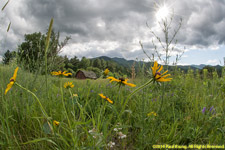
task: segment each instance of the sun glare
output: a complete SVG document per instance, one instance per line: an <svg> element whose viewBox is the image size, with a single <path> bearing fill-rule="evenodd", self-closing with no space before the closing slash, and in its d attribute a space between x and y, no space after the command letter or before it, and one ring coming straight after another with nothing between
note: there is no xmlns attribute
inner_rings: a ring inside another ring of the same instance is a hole
<svg viewBox="0 0 225 150"><path fill-rule="evenodd" d="M167 18L169 14L169 8L165 5L161 7L160 6L157 12L156 13L156 19L159 21L163 20Z"/></svg>

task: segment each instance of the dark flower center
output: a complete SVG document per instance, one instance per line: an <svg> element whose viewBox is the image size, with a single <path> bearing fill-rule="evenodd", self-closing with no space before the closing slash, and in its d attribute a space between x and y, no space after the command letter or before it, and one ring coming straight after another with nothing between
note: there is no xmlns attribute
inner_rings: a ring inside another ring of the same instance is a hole
<svg viewBox="0 0 225 150"><path fill-rule="evenodd" d="M126 80L123 78L119 78L119 79L121 82Z"/></svg>
<svg viewBox="0 0 225 150"><path fill-rule="evenodd" d="M16 80L12 79L11 78L10 82L14 82Z"/></svg>
<svg viewBox="0 0 225 150"><path fill-rule="evenodd" d="M157 75L161 75L161 73L157 72L156 71L155 77Z"/></svg>
<svg viewBox="0 0 225 150"><path fill-rule="evenodd" d="M162 78L160 77L161 73L160 72L156 72L154 78L158 75L160 76L157 78L158 79Z"/></svg>

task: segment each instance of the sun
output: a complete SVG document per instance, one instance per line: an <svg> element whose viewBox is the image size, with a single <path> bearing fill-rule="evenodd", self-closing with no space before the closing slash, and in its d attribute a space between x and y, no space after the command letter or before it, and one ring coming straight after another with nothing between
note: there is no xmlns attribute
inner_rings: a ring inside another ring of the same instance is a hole
<svg viewBox="0 0 225 150"><path fill-rule="evenodd" d="M157 20L160 21L166 19L169 15L170 11L168 7L166 5L162 5L164 6L159 7L155 15Z"/></svg>

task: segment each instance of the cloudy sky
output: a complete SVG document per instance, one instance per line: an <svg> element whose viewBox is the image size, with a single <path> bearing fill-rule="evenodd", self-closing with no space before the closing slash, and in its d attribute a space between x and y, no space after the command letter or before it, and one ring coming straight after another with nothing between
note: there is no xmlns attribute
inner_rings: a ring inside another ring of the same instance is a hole
<svg viewBox="0 0 225 150"><path fill-rule="evenodd" d="M218 64L223 65L223 57L225 57L225 0L131 0L41 0L11 0L3 11L0 12L0 55L3 55L7 49L11 50L16 50L18 45L24 41L24 34L39 32L45 33L52 17L54 18L54 29L60 32L62 41L67 36L72 36L68 45L64 47L60 55L66 55L70 58L77 55L80 58L84 56L89 58L101 56L118 57L122 57L128 59L147 59L140 46L139 41L143 42L143 46L148 55L152 55L154 51L153 41L157 47L158 52L163 56L164 52L160 44L150 31L152 31L160 38L163 45L165 40L159 24L162 18L169 17L174 13L173 21L169 33L170 40L175 30L178 27L180 18L182 18L182 25L175 39L177 43L171 55L171 62L174 62L174 56L184 50L184 53L179 63L184 65L193 64L209 64L214 65ZM0 5L1 9L8 0L1 0ZM11 27L8 33L6 32L8 25L11 21ZM173 41L170 46L174 46Z"/></svg>

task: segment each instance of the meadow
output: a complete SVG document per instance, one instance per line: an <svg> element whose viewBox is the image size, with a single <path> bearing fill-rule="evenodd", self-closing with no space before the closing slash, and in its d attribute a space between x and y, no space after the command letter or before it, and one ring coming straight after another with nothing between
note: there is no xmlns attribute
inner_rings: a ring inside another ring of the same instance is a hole
<svg viewBox="0 0 225 150"><path fill-rule="evenodd" d="M15 65L0 65L0 149L61 149L149 149L158 148L153 145L161 145L168 144L167 146L177 145L184 149L191 145L218 145L223 147L225 139L225 76L219 78L215 72L212 77L207 77L207 71L202 75L191 70L190 69L186 75L179 70L170 72L172 80L169 82L160 83L156 82L149 85L132 95L130 95L133 91L149 81L151 77L143 76L132 80L130 79L126 82L135 84L137 87L119 86L108 79L86 80L78 80L73 78L59 77L49 74L46 81L46 76L37 75L29 73L20 68L18 70L16 81L22 88L15 83L5 96L5 90L17 66ZM74 87L66 89L63 85L68 82L72 82ZM101 93L112 100L113 105L99 95Z"/></svg>

